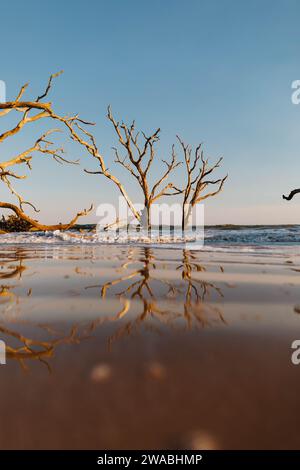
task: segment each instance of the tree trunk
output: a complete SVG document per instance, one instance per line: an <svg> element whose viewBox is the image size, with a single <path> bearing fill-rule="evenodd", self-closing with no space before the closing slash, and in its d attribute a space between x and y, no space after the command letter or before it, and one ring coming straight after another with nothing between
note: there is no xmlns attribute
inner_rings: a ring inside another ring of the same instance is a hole
<svg viewBox="0 0 300 470"><path fill-rule="evenodd" d="M141 225L143 229L148 230L149 233L151 230L151 204L145 203L145 206L142 212L141 217Z"/></svg>
<svg viewBox="0 0 300 470"><path fill-rule="evenodd" d="M191 217L192 205L190 204L184 204L182 210L182 233L184 233L187 229L189 223L190 215Z"/></svg>
<svg viewBox="0 0 300 470"><path fill-rule="evenodd" d="M147 208L147 226L148 232L151 231L151 206L150 204Z"/></svg>

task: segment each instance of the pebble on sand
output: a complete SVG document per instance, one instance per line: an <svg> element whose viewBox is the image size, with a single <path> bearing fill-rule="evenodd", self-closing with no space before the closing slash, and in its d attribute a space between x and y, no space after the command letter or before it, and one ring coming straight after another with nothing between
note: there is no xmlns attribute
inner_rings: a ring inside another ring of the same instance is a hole
<svg viewBox="0 0 300 470"><path fill-rule="evenodd" d="M93 382L98 383L105 382L109 380L112 374L112 370L110 366L104 363L102 364L95 365L91 372L90 377Z"/></svg>
<svg viewBox="0 0 300 470"><path fill-rule="evenodd" d="M147 370L148 370L149 375L154 379L158 380L162 380L165 377L166 373L165 368L161 363L157 362L151 362L148 366Z"/></svg>

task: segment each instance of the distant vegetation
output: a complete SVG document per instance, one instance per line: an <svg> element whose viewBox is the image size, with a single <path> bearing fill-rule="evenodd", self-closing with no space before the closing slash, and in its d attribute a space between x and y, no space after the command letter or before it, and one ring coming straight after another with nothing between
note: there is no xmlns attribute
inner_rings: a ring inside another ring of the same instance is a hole
<svg viewBox="0 0 300 470"><path fill-rule="evenodd" d="M0 231L5 232L18 232L29 231L31 227L30 223L14 215L10 215L6 217L2 216L0 220Z"/></svg>

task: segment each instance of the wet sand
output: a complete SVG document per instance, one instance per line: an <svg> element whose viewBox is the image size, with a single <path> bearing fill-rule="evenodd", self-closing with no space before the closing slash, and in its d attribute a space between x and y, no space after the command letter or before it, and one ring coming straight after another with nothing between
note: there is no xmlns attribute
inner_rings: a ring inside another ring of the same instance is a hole
<svg viewBox="0 0 300 470"><path fill-rule="evenodd" d="M1 308L0 337L7 345L7 365L0 365L0 449L206 449L300 449L298 414L300 403L300 367L291 363L291 341L300 338L300 317L296 307L300 302L300 258L287 255L232 254L182 250L104 246L0 246Z"/></svg>

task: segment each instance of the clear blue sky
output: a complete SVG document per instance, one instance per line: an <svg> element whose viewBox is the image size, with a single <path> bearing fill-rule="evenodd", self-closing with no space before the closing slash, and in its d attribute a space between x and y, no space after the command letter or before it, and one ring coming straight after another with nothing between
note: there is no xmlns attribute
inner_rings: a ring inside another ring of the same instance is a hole
<svg viewBox="0 0 300 470"><path fill-rule="evenodd" d="M108 163L112 158L111 146L115 144L114 135L105 117L106 107L111 102L115 115L129 120L135 118L138 126L147 131L160 126L162 130L160 155L166 158L177 133L193 145L203 140L207 155L214 157L224 156L224 173L230 173L223 194L206 204L206 223L300 223L300 197L288 203L281 200L281 194L300 185L300 106L291 104L291 82L300 78L300 2L296 0L255 0L250 2L234 0L141 1L129 0L85 0L41 2L34 0L1 3L1 61L0 78L7 83L8 100L14 97L21 84L30 81L31 87L27 96L36 96L43 88L50 73L63 69L66 73L57 79L50 98L58 112L79 112L83 118L97 121L96 138ZM92 159L81 150L67 145L81 161L82 167L62 167L37 156L27 183L22 182L23 193L41 208L41 219L47 222L66 219L67 215L92 203L115 201L118 193L112 184L99 176L83 175L82 166L97 169ZM33 126L25 129L18 143L21 147L29 144L39 133ZM3 146L1 160L10 157L15 148ZM132 188L133 199L139 197ZM89 217L86 221L95 221L96 217Z"/></svg>

